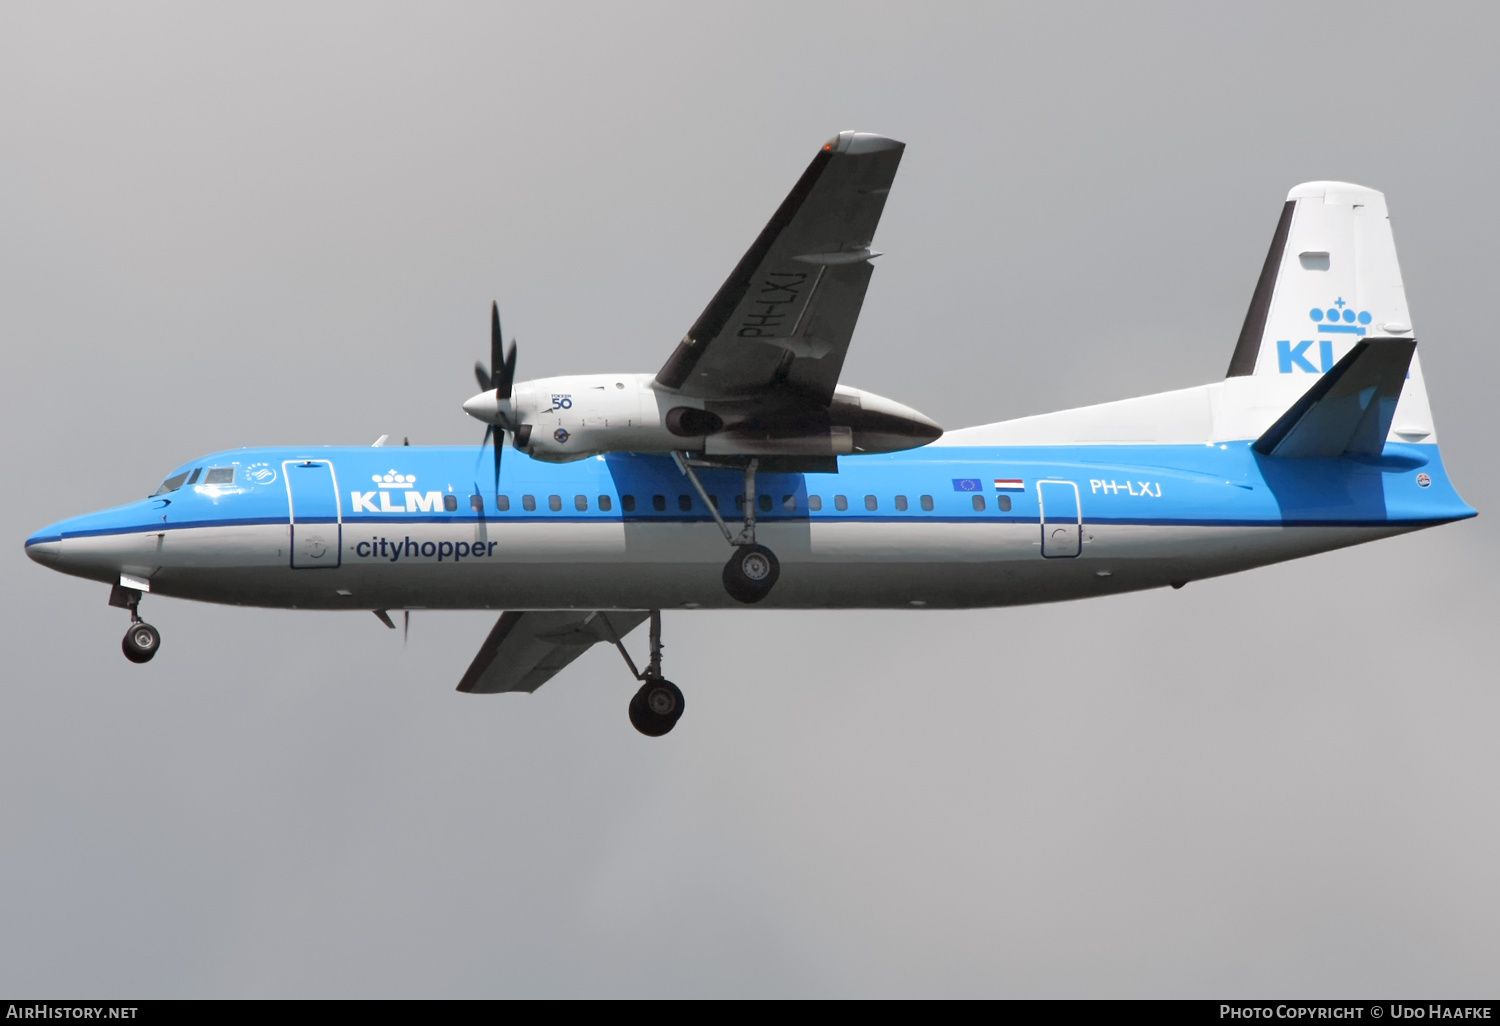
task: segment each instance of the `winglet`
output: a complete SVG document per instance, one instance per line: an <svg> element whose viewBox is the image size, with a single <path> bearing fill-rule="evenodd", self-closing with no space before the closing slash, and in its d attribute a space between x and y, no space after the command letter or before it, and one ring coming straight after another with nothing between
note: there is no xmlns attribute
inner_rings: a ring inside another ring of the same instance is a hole
<svg viewBox="0 0 1500 1026"><path fill-rule="evenodd" d="M1415 349L1415 339L1381 337L1359 341L1253 444L1254 451L1266 456L1297 459L1330 458L1348 455L1379 455L1383 449Z"/></svg>

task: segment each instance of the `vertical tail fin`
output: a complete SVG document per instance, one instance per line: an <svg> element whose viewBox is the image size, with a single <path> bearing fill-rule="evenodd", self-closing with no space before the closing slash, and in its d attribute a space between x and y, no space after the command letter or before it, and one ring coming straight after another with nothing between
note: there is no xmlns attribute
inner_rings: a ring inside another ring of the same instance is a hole
<svg viewBox="0 0 1500 1026"><path fill-rule="evenodd" d="M1361 340L1414 337L1384 196L1375 190L1345 182L1312 182L1292 188L1284 206L1228 371L1228 378L1269 378L1304 388L1335 367ZM1437 442L1419 359L1414 353L1391 424L1391 437L1404 442Z"/></svg>

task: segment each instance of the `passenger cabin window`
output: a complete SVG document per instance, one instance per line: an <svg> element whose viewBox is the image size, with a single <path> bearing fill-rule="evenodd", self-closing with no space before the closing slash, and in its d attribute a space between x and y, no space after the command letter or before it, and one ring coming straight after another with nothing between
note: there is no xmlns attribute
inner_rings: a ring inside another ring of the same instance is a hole
<svg viewBox="0 0 1500 1026"><path fill-rule="evenodd" d="M772 497L768 494L763 494L758 497L759 507L762 512L769 512L772 508Z"/></svg>
<svg viewBox="0 0 1500 1026"><path fill-rule="evenodd" d="M153 494L155 496L172 492L182 487L188 476L188 472L184 472L167 478Z"/></svg>
<svg viewBox="0 0 1500 1026"><path fill-rule="evenodd" d="M653 496L652 504L655 511L663 513L666 509L666 496L657 494Z"/></svg>
<svg viewBox="0 0 1500 1026"><path fill-rule="evenodd" d="M471 510L478 512L484 511L484 503L482 495L472 493L469 497L469 503ZM499 497L497 497L497 506L499 503Z"/></svg>
<svg viewBox="0 0 1500 1026"><path fill-rule="evenodd" d="M865 508L869 511L874 511L878 509L878 501L876 496L872 495L867 495L864 500Z"/></svg>
<svg viewBox="0 0 1500 1026"><path fill-rule="evenodd" d="M685 494L679 494L678 499L678 507L681 512L690 512L693 507L693 500L691 495Z"/></svg>
<svg viewBox="0 0 1500 1026"><path fill-rule="evenodd" d="M842 495L836 495L834 501L836 510L841 511L847 510L848 506L848 501L846 496Z"/></svg>
<svg viewBox="0 0 1500 1026"><path fill-rule="evenodd" d="M1001 495L997 497L997 504L1000 511L1005 512L1011 511L1012 507L1012 500L1010 496L1006 495Z"/></svg>
<svg viewBox="0 0 1500 1026"><path fill-rule="evenodd" d="M898 512L905 512L908 508L908 501L906 496L902 495L897 495L895 498L895 507Z"/></svg>
<svg viewBox="0 0 1500 1026"><path fill-rule="evenodd" d="M196 484L199 478L202 468L194 468L186 483L189 486Z"/></svg>
<svg viewBox="0 0 1500 1026"><path fill-rule="evenodd" d="M496 502L498 511L503 512L508 512L511 507L509 496L504 494L497 495ZM482 497L476 496L473 498L480 498L481 502L479 508L483 508Z"/></svg>
<svg viewBox="0 0 1500 1026"><path fill-rule="evenodd" d="M215 467L208 469L203 479L203 485L233 485L235 477L235 467ZM190 479L189 484L193 483Z"/></svg>
<svg viewBox="0 0 1500 1026"><path fill-rule="evenodd" d="M523 495L522 503L524 511L535 511L537 507L535 497L529 494Z"/></svg>
<svg viewBox="0 0 1500 1026"><path fill-rule="evenodd" d="M601 511L608 512L612 510L612 500L610 496L601 494L598 498L598 507Z"/></svg>
<svg viewBox="0 0 1500 1026"><path fill-rule="evenodd" d="M934 508L934 501L932 495L922 495L920 498L920 504L923 511L932 511Z"/></svg>
<svg viewBox="0 0 1500 1026"><path fill-rule="evenodd" d="M456 494L444 494L443 500L444 510L451 512L456 511L458 507L458 498Z"/></svg>
<svg viewBox="0 0 1500 1026"><path fill-rule="evenodd" d="M622 510L627 513L631 513L635 512L636 506L636 500L633 494L621 495Z"/></svg>
<svg viewBox="0 0 1500 1026"><path fill-rule="evenodd" d="M589 510L589 503L586 495L575 495L574 505L576 510L581 512Z"/></svg>
<svg viewBox="0 0 1500 1026"><path fill-rule="evenodd" d="M561 512L562 505L562 501L559 495L554 494L549 496L548 501L549 509L554 512Z"/></svg>
<svg viewBox="0 0 1500 1026"><path fill-rule="evenodd" d="M986 501L984 496L980 495L974 495L972 498L973 509L978 512L983 512L986 508Z"/></svg>
<svg viewBox="0 0 1500 1026"><path fill-rule="evenodd" d="M797 507L796 499L796 495L784 495L782 501L782 509L786 511L795 511Z"/></svg>
<svg viewBox="0 0 1500 1026"><path fill-rule="evenodd" d="M809 511L820 512L822 508L822 500L820 495L810 494L808 498Z"/></svg>

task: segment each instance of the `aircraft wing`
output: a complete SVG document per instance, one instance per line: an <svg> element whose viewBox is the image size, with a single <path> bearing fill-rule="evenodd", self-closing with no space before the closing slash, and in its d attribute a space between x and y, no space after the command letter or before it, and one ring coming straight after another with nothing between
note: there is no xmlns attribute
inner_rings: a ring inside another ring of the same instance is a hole
<svg viewBox="0 0 1500 1026"><path fill-rule="evenodd" d="M502 614L456 689L466 693L533 692L598 641L611 643L622 638L650 616L647 611L604 611L568 611L506 612Z"/></svg>
<svg viewBox="0 0 1500 1026"><path fill-rule="evenodd" d="M797 406L826 406L832 398L872 271L870 246L905 145L879 135L845 132L826 143L655 378L659 388L707 400L757 399Z"/></svg>

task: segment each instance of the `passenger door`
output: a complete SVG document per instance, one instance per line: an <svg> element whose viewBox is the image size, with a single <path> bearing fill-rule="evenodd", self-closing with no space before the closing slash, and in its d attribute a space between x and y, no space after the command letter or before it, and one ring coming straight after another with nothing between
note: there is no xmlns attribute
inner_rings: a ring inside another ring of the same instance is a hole
<svg viewBox="0 0 1500 1026"><path fill-rule="evenodd" d="M283 470L288 489L291 550L291 567L295 569L335 568L341 565L341 506L334 470L330 461L324 460L284 461Z"/></svg>

